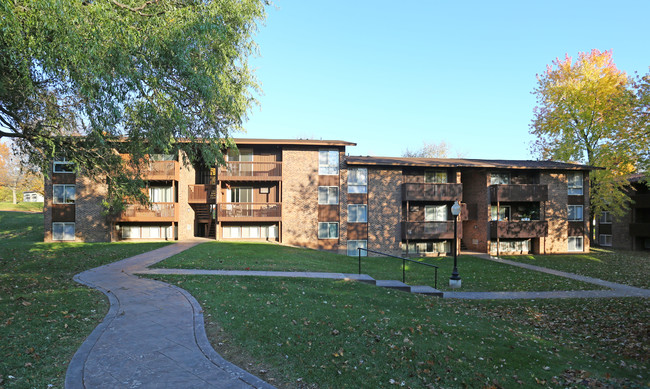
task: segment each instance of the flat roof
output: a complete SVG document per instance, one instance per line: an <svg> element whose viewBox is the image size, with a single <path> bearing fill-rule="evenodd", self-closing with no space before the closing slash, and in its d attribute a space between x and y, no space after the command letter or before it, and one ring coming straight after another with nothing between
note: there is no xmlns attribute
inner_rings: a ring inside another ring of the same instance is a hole
<svg viewBox="0 0 650 389"><path fill-rule="evenodd" d="M272 139L250 138L231 138L236 144L259 145L280 145L325 146L356 146L356 143L339 140L325 140L303 139Z"/></svg>
<svg viewBox="0 0 650 389"><path fill-rule="evenodd" d="M532 160L498 160L476 159L433 158L380 157L361 156L348 156L346 160L348 165L396 166L429 167L455 167L478 168L507 169L532 169L555 170L595 170L600 168L587 165L570 163L559 162L547 160L536 161Z"/></svg>

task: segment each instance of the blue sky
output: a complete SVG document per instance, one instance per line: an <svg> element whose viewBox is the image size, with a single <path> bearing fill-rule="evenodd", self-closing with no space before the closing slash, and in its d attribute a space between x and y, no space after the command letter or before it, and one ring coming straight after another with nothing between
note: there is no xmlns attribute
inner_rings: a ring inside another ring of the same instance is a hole
<svg viewBox="0 0 650 389"><path fill-rule="evenodd" d="M274 0L274 7L268 8L268 18L256 36L261 55L250 61L262 86L263 94L256 96L261 104L252 110L245 125L247 132L235 137L336 139L356 142L358 146L347 148L350 155L399 156L407 148L419 148L423 143L446 141L451 147L451 157L481 158L534 159L528 146L533 139L528 133L535 101L532 93L537 77L556 57L573 56L592 49L613 50L614 63L629 74L646 74L650 65L650 39L647 17L650 12L650 0L531 1L346 1Z"/></svg>

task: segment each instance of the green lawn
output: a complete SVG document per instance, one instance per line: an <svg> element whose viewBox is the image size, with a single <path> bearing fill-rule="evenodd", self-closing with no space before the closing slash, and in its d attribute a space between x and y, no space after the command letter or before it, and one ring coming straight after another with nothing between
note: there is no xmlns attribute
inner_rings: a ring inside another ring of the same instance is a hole
<svg viewBox="0 0 650 389"><path fill-rule="evenodd" d="M650 252L636 251L610 250L598 248L591 248L591 252L587 254L575 255L552 255L520 256L502 257L511 260L564 271L643 288L650 288Z"/></svg>
<svg viewBox="0 0 650 389"><path fill-rule="evenodd" d="M117 244L95 243L43 243L43 215L38 213L0 212L0 388L46 388L49 384L62 389L68 363L74 353L107 312L108 304L103 294L80 285L72 280L73 275L82 271L157 248L166 243Z"/></svg>
<svg viewBox="0 0 650 389"><path fill-rule="evenodd" d="M499 388L537 387L646 387L650 382L648 359L650 355L650 299L545 300L541 301L479 301L447 300L392 291L360 283L327 280L249 277L195 276L153 276L184 288L193 294L203 306L208 335L215 349L226 358L281 388L409 387L414 388L486 387Z"/></svg>
<svg viewBox="0 0 650 389"><path fill-rule="evenodd" d="M35 212L43 212L43 202L20 202L16 204L9 202L0 202L0 211L12 211Z"/></svg>
<svg viewBox="0 0 650 389"><path fill-rule="evenodd" d="M357 258L320 251L265 243L225 242L207 242L161 262L154 267L165 268L249 270L286 271L308 271L354 273L358 273L358 262ZM593 290L602 288L594 285L492 262L469 256L461 256L458 260L460 273L463 281L462 291L534 291L557 290ZM362 257L362 271L376 279L402 279L402 261L392 258ZM434 269L416 264L407 264L406 273L406 283L413 285L434 285L435 276ZM438 285L439 290L449 290L448 280L453 268L453 258L449 257L419 259L422 261L439 266Z"/></svg>

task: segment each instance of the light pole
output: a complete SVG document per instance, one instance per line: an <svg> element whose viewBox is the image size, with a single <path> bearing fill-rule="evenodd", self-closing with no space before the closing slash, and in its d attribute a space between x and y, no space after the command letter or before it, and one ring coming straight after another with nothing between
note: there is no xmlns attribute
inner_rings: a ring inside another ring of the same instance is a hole
<svg viewBox="0 0 650 389"><path fill-rule="evenodd" d="M454 218L454 240L453 244L454 266L453 271L449 281L450 288L461 288L461 278L459 275L457 267L457 220L459 215L461 211L461 207L459 201L456 201L451 208L451 212Z"/></svg>

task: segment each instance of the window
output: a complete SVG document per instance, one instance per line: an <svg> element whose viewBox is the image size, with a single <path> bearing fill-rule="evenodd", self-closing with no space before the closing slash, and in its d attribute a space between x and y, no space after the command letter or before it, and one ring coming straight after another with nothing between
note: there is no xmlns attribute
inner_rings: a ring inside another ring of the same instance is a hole
<svg viewBox="0 0 650 389"><path fill-rule="evenodd" d="M52 239L55 240L75 240L75 223L64 223L56 222L52 224Z"/></svg>
<svg viewBox="0 0 650 389"><path fill-rule="evenodd" d="M358 256L359 254L359 248L367 249L367 241L365 240L351 240L347 241L347 252L348 256ZM367 256L367 252L362 250L361 251L361 256Z"/></svg>
<svg viewBox="0 0 650 389"><path fill-rule="evenodd" d="M571 172L567 174L568 180L568 195L583 195L583 176L582 172Z"/></svg>
<svg viewBox="0 0 650 389"><path fill-rule="evenodd" d="M600 216L599 221L602 224L611 224L612 222L612 220L611 215L609 211L603 211Z"/></svg>
<svg viewBox="0 0 650 389"><path fill-rule="evenodd" d="M76 185L53 185L53 200L54 204L74 204L76 197Z"/></svg>
<svg viewBox="0 0 650 389"><path fill-rule="evenodd" d="M447 205L427 205L424 207L425 213L425 221L447 221Z"/></svg>
<svg viewBox="0 0 650 389"><path fill-rule="evenodd" d="M367 205L363 204L352 204L348 206L348 217L347 221L350 223L367 223Z"/></svg>
<svg viewBox="0 0 650 389"><path fill-rule="evenodd" d="M61 158L59 159L55 159L53 163L53 172L56 173L74 173L74 163L69 161L65 158Z"/></svg>
<svg viewBox="0 0 650 389"><path fill-rule="evenodd" d="M568 205L568 220L571 221L582 221L583 219L583 206L581 205Z"/></svg>
<svg viewBox="0 0 650 389"><path fill-rule="evenodd" d="M530 240L503 240L499 242L499 252L526 252L530 251Z"/></svg>
<svg viewBox="0 0 650 389"><path fill-rule="evenodd" d="M318 239L338 239L339 235L338 227L339 229L338 223L334 222L318 222Z"/></svg>
<svg viewBox="0 0 650 389"><path fill-rule="evenodd" d="M348 170L348 193L367 193L367 187L368 177L367 168L353 168Z"/></svg>
<svg viewBox="0 0 650 389"><path fill-rule="evenodd" d="M175 202L173 189L170 185L170 187L149 187L149 198L152 203L168 203Z"/></svg>
<svg viewBox="0 0 650 389"><path fill-rule="evenodd" d="M319 175L338 175L339 171L339 154L338 150L319 150Z"/></svg>
<svg viewBox="0 0 650 389"><path fill-rule="evenodd" d="M507 205L499 207L499 216L497 220L497 206L492 204L491 209L491 220L494 221L498 220L501 221L505 221L510 220L511 211L511 207Z"/></svg>
<svg viewBox="0 0 650 389"><path fill-rule="evenodd" d="M160 226L145 226L141 227L141 234L142 238L160 238Z"/></svg>
<svg viewBox="0 0 650 389"><path fill-rule="evenodd" d="M447 183L447 172L443 171L425 171L425 183Z"/></svg>
<svg viewBox="0 0 650 389"><path fill-rule="evenodd" d="M253 171L253 151L250 149L240 149L236 150L232 149L228 149L227 158L229 162L234 162L228 164L228 169L231 175L241 176L242 175L247 176L252 175Z"/></svg>
<svg viewBox="0 0 650 389"><path fill-rule="evenodd" d="M579 236L581 237L568 237L568 251L572 251L575 252L577 251L582 252L583 250L583 237Z"/></svg>
<svg viewBox="0 0 650 389"><path fill-rule="evenodd" d="M318 204L326 205L329 204L338 204L339 200L338 199L339 191L339 187L332 187L322 186L318 188Z"/></svg>
<svg viewBox="0 0 650 389"><path fill-rule="evenodd" d="M612 235L604 234L600 234L599 237L599 242L600 246L612 246Z"/></svg>
<svg viewBox="0 0 650 389"><path fill-rule="evenodd" d="M253 203L253 188L246 188L242 187L240 188L232 188L227 190L227 197L230 203Z"/></svg>
<svg viewBox="0 0 650 389"><path fill-rule="evenodd" d="M150 157L151 161L175 161L175 155L171 154L151 154Z"/></svg>
<svg viewBox="0 0 650 389"><path fill-rule="evenodd" d="M448 241L434 241L432 242L427 242L409 243L408 246L403 243L401 245L403 254L405 254L408 247L409 254L421 254L434 253L439 255L451 252L451 243Z"/></svg>
<svg viewBox="0 0 650 389"><path fill-rule="evenodd" d="M491 173L490 176L490 184L493 185L506 185L510 184L510 174L508 173Z"/></svg>

